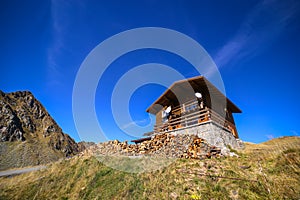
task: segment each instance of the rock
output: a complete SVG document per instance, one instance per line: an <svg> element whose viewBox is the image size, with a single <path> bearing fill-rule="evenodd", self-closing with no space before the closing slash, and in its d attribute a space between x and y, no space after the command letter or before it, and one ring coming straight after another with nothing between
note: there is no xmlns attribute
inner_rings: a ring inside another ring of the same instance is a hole
<svg viewBox="0 0 300 200"><path fill-rule="evenodd" d="M170 193L170 196L168 196L172 199L178 199L179 195L175 192Z"/></svg>
<svg viewBox="0 0 300 200"><path fill-rule="evenodd" d="M11 142L14 144L19 141L26 141L24 149L27 149L26 145L33 144L37 146L48 148L50 148L44 151L49 153L47 154L36 156L37 154L33 152L25 153L23 155L14 155L13 157L17 160L22 160L22 162L18 161L21 165L26 166L26 159L30 159L33 157L40 157L37 162L45 163L51 156L51 161L58 158L73 155L78 153L78 144L68 135L63 133L62 130L48 113L41 103L33 96L31 92L27 91L8 93L0 92L0 142ZM5 152L1 152L1 159L5 159Z"/></svg>
<svg viewBox="0 0 300 200"><path fill-rule="evenodd" d="M91 146L97 145L93 142L88 142L82 141L78 143L78 151L81 152L82 152L87 149L93 147Z"/></svg>
<svg viewBox="0 0 300 200"><path fill-rule="evenodd" d="M244 165L239 167L242 169L248 169L252 167L250 166L246 166Z"/></svg>

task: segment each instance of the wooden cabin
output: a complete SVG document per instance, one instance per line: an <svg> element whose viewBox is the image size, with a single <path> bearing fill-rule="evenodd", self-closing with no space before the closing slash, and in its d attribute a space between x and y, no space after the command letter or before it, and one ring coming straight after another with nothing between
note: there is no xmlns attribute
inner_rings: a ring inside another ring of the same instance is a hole
<svg viewBox="0 0 300 200"><path fill-rule="evenodd" d="M226 97L211 83L203 76L195 77L175 82L149 107L146 111L152 114L156 115L156 122L153 133L154 134L165 132L172 132L177 130L186 129L197 126L201 127L203 125L209 123L213 123L227 132L231 133L235 138L239 138L232 113L241 113L240 109Z"/></svg>

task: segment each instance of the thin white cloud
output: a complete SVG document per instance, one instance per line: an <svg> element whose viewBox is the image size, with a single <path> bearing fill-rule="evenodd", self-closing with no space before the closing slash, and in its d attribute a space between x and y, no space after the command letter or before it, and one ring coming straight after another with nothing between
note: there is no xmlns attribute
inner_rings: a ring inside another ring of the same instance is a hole
<svg viewBox="0 0 300 200"><path fill-rule="evenodd" d="M127 129L131 127L136 126L136 124L143 123L144 123L148 120L146 119L141 119L143 120L139 120L130 122L129 123L122 126L122 129Z"/></svg>
<svg viewBox="0 0 300 200"><path fill-rule="evenodd" d="M289 131L295 136L299 136L299 133L297 131L293 130Z"/></svg>
<svg viewBox="0 0 300 200"><path fill-rule="evenodd" d="M70 26L72 18L71 19L70 13L74 7L80 7L78 6L84 7L80 1L74 1L76 0L71 1L65 0L66 1L55 0L51 0L51 34L52 40L51 44L48 49L48 56L47 54L48 64L49 84L54 84L56 86L61 84L59 80L64 78L64 76L60 69L62 68L60 61L59 61L61 57L68 51L68 53L72 50L67 47L66 41L70 34L72 34L70 30Z"/></svg>
<svg viewBox="0 0 300 200"><path fill-rule="evenodd" d="M243 59L247 59L252 58L260 53L264 50L279 36L284 32L285 28L289 25L290 21L294 18L298 11L299 1L289 0L282 1L280 0L266 0L257 4L250 12L246 17L236 34L219 50L214 58L216 63L219 68L224 66L231 62L235 62L240 61Z"/></svg>
<svg viewBox="0 0 300 200"><path fill-rule="evenodd" d="M268 140L274 139L274 135L270 134L269 134L265 136L269 139Z"/></svg>
<svg viewBox="0 0 300 200"><path fill-rule="evenodd" d="M65 3L65 1L63 1L51 0L51 32L52 40L51 44L48 49L48 53L47 57L48 63L48 85L52 86L56 86L60 85L60 81L59 80L62 75L59 69L58 57L61 55L63 47L64 47L64 34L65 30L61 14L63 12L63 8Z"/></svg>

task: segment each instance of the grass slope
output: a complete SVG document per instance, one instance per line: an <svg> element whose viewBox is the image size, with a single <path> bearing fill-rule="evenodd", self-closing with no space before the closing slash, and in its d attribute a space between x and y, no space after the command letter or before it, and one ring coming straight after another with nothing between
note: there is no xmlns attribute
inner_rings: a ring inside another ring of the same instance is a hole
<svg viewBox="0 0 300 200"><path fill-rule="evenodd" d="M300 199L300 137L285 137L276 139L260 144L247 144L245 150L241 152L237 152L240 157L224 158L219 159L197 160L178 159L168 167L155 171L146 173L136 174L127 173L109 168L102 164L95 158L91 156L75 157L69 160L65 160L50 164L47 169L40 171L7 178L0 178L0 199Z"/></svg>
<svg viewBox="0 0 300 200"><path fill-rule="evenodd" d="M0 170L6 170L12 168L18 168L28 166L33 166L37 165L46 164L52 161L56 161L65 156L61 151L56 151L51 148L45 143L38 142L34 141L27 141L25 142L0 142Z"/></svg>

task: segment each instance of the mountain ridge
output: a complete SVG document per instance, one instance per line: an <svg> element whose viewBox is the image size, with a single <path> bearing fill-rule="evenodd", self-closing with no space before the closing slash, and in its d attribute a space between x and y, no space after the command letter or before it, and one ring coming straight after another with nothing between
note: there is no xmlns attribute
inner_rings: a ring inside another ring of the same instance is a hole
<svg viewBox="0 0 300 200"><path fill-rule="evenodd" d="M6 93L0 90L0 159L1 157L0 169L6 169L12 167L21 167L31 165L43 164L55 161L61 158L71 156L77 154L79 150L78 144L67 134L63 132L61 128L51 116L46 109L34 96L30 91L21 91Z"/></svg>

